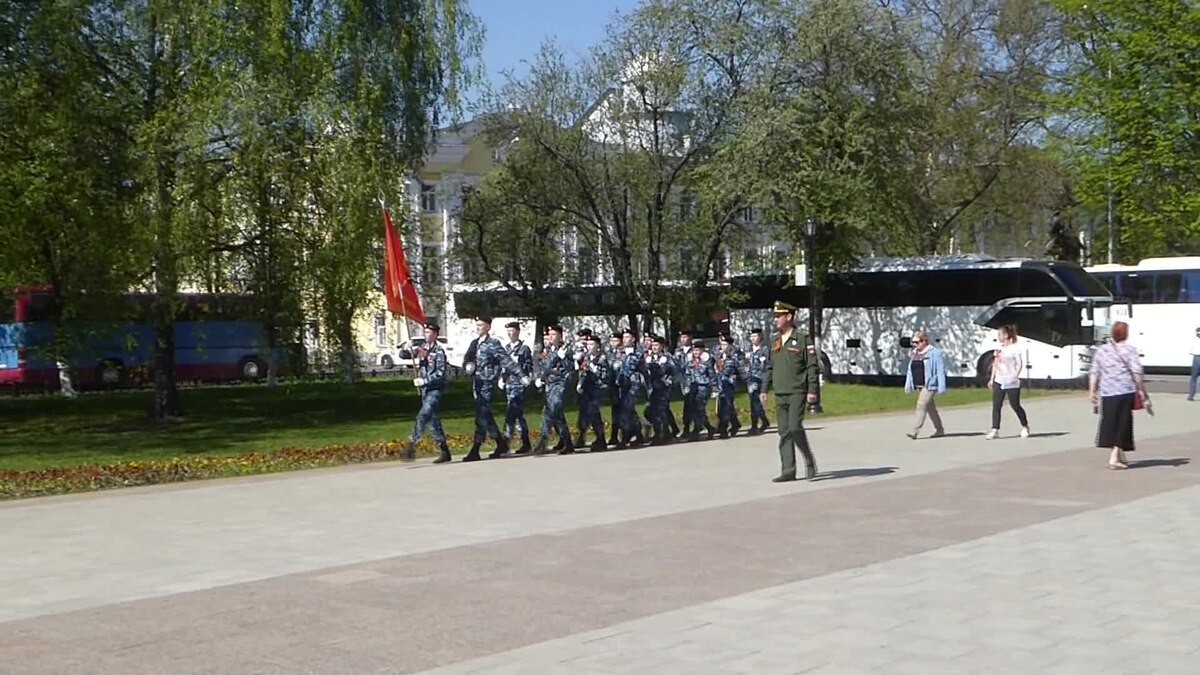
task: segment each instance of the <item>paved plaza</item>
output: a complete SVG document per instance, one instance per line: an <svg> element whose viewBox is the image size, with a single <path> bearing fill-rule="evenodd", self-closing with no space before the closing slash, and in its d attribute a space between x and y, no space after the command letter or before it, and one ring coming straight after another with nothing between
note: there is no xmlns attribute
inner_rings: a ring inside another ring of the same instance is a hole
<svg viewBox="0 0 1200 675"><path fill-rule="evenodd" d="M1129 471L1106 470L1107 451L1091 448L1097 420L1081 393L1026 401L1034 436L1022 440L1007 409L1001 440L983 440L990 412L979 406L945 409L948 438L908 440L909 413L809 423L822 474L816 482L770 483L779 468L774 436L565 457L523 458L443 466L395 463L0 503L0 673L685 673L1200 673L1200 405L1173 393L1155 396L1155 417L1137 414L1139 447Z"/></svg>

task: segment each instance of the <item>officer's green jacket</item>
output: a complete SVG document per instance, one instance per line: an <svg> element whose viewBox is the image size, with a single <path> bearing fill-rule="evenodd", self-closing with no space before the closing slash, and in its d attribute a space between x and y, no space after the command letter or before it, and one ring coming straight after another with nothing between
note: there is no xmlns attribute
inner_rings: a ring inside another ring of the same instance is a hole
<svg viewBox="0 0 1200 675"><path fill-rule="evenodd" d="M769 388L773 388L776 394L801 394L816 393L819 389L820 366L818 357L807 350L807 334L796 327L784 342L780 334L773 339L764 368L764 392Z"/></svg>

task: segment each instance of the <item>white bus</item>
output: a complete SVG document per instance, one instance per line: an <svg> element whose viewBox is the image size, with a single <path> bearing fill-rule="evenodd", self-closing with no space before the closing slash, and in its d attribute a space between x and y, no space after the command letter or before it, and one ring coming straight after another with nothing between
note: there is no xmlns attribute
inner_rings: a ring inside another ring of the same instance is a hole
<svg viewBox="0 0 1200 675"><path fill-rule="evenodd" d="M1113 306L1113 320L1125 320L1130 326L1129 341L1139 349L1145 369L1164 373L1188 373L1192 360L1190 348L1200 324L1200 256L1166 258L1148 258L1134 266L1112 265L1098 265L1087 269L1108 288L1112 295L1127 304Z"/></svg>
<svg viewBox="0 0 1200 675"><path fill-rule="evenodd" d="M1078 382L1090 369L1092 347L1106 334L1112 296L1101 283L1073 262L1038 260L996 259L979 255L867 260L851 271L829 275L823 294L823 327L821 342L827 374L842 380L892 381L905 375L912 331L925 328L945 354L948 376L986 383L997 344L994 328L1008 323L1016 326L1026 354L1026 376L1032 380ZM736 301L731 322L769 326L762 311L777 298L803 308L809 307L809 288L740 278L733 285Z"/></svg>

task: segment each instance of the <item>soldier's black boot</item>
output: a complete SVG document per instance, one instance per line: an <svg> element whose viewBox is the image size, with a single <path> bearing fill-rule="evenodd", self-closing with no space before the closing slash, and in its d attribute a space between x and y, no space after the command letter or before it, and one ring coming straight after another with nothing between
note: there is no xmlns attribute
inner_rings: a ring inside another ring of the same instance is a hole
<svg viewBox="0 0 1200 675"><path fill-rule="evenodd" d="M732 421L729 431L729 437L735 437L738 433L742 427L739 420L735 417Z"/></svg>
<svg viewBox="0 0 1200 675"><path fill-rule="evenodd" d="M582 432L577 435L573 445L574 449L581 449L588 446L587 445L584 432Z"/></svg>
<svg viewBox="0 0 1200 675"><path fill-rule="evenodd" d="M539 438L539 441L533 449L532 451L534 455L544 455L549 453L547 446L546 438L544 435Z"/></svg>
<svg viewBox="0 0 1200 675"><path fill-rule="evenodd" d="M711 440L718 435L718 430L711 425L706 424L707 436L707 440Z"/></svg>
<svg viewBox="0 0 1200 675"><path fill-rule="evenodd" d="M506 438L497 439L497 447L493 452L489 454L489 459L494 459L503 457L508 454L509 450L508 442Z"/></svg>
<svg viewBox="0 0 1200 675"><path fill-rule="evenodd" d="M607 450L608 448L603 435L598 435L596 439L589 447L589 452L602 452Z"/></svg>
<svg viewBox="0 0 1200 675"><path fill-rule="evenodd" d="M447 444L444 442L439 446L440 453L438 458L434 460L433 464L438 464L450 462L452 458L450 451Z"/></svg>
<svg viewBox="0 0 1200 675"><path fill-rule="evenodd" d="M461 462L467 462L480 461L482 458L480 454L480 444L477 440L473 445L467 455L462 458Z"/></svg>
<svg viewBox="0 0 1200 675"><path fill-rule="evenodd" d="M415 447L413 443L409 443L401 452L399 455L400 461L410 462L415 460Z"/></svg>

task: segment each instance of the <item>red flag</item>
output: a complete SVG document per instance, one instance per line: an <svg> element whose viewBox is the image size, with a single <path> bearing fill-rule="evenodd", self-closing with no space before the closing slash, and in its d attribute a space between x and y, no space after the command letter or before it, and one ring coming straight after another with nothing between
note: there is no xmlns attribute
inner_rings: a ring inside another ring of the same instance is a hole
<svg viewBox="0 0 1200 675"><path fill-rule="evenodd" d="M422 324L426 321L406 260L405 254L390 216L385 207L383 214L385 234L384 287L389 311Z"/></svg>

